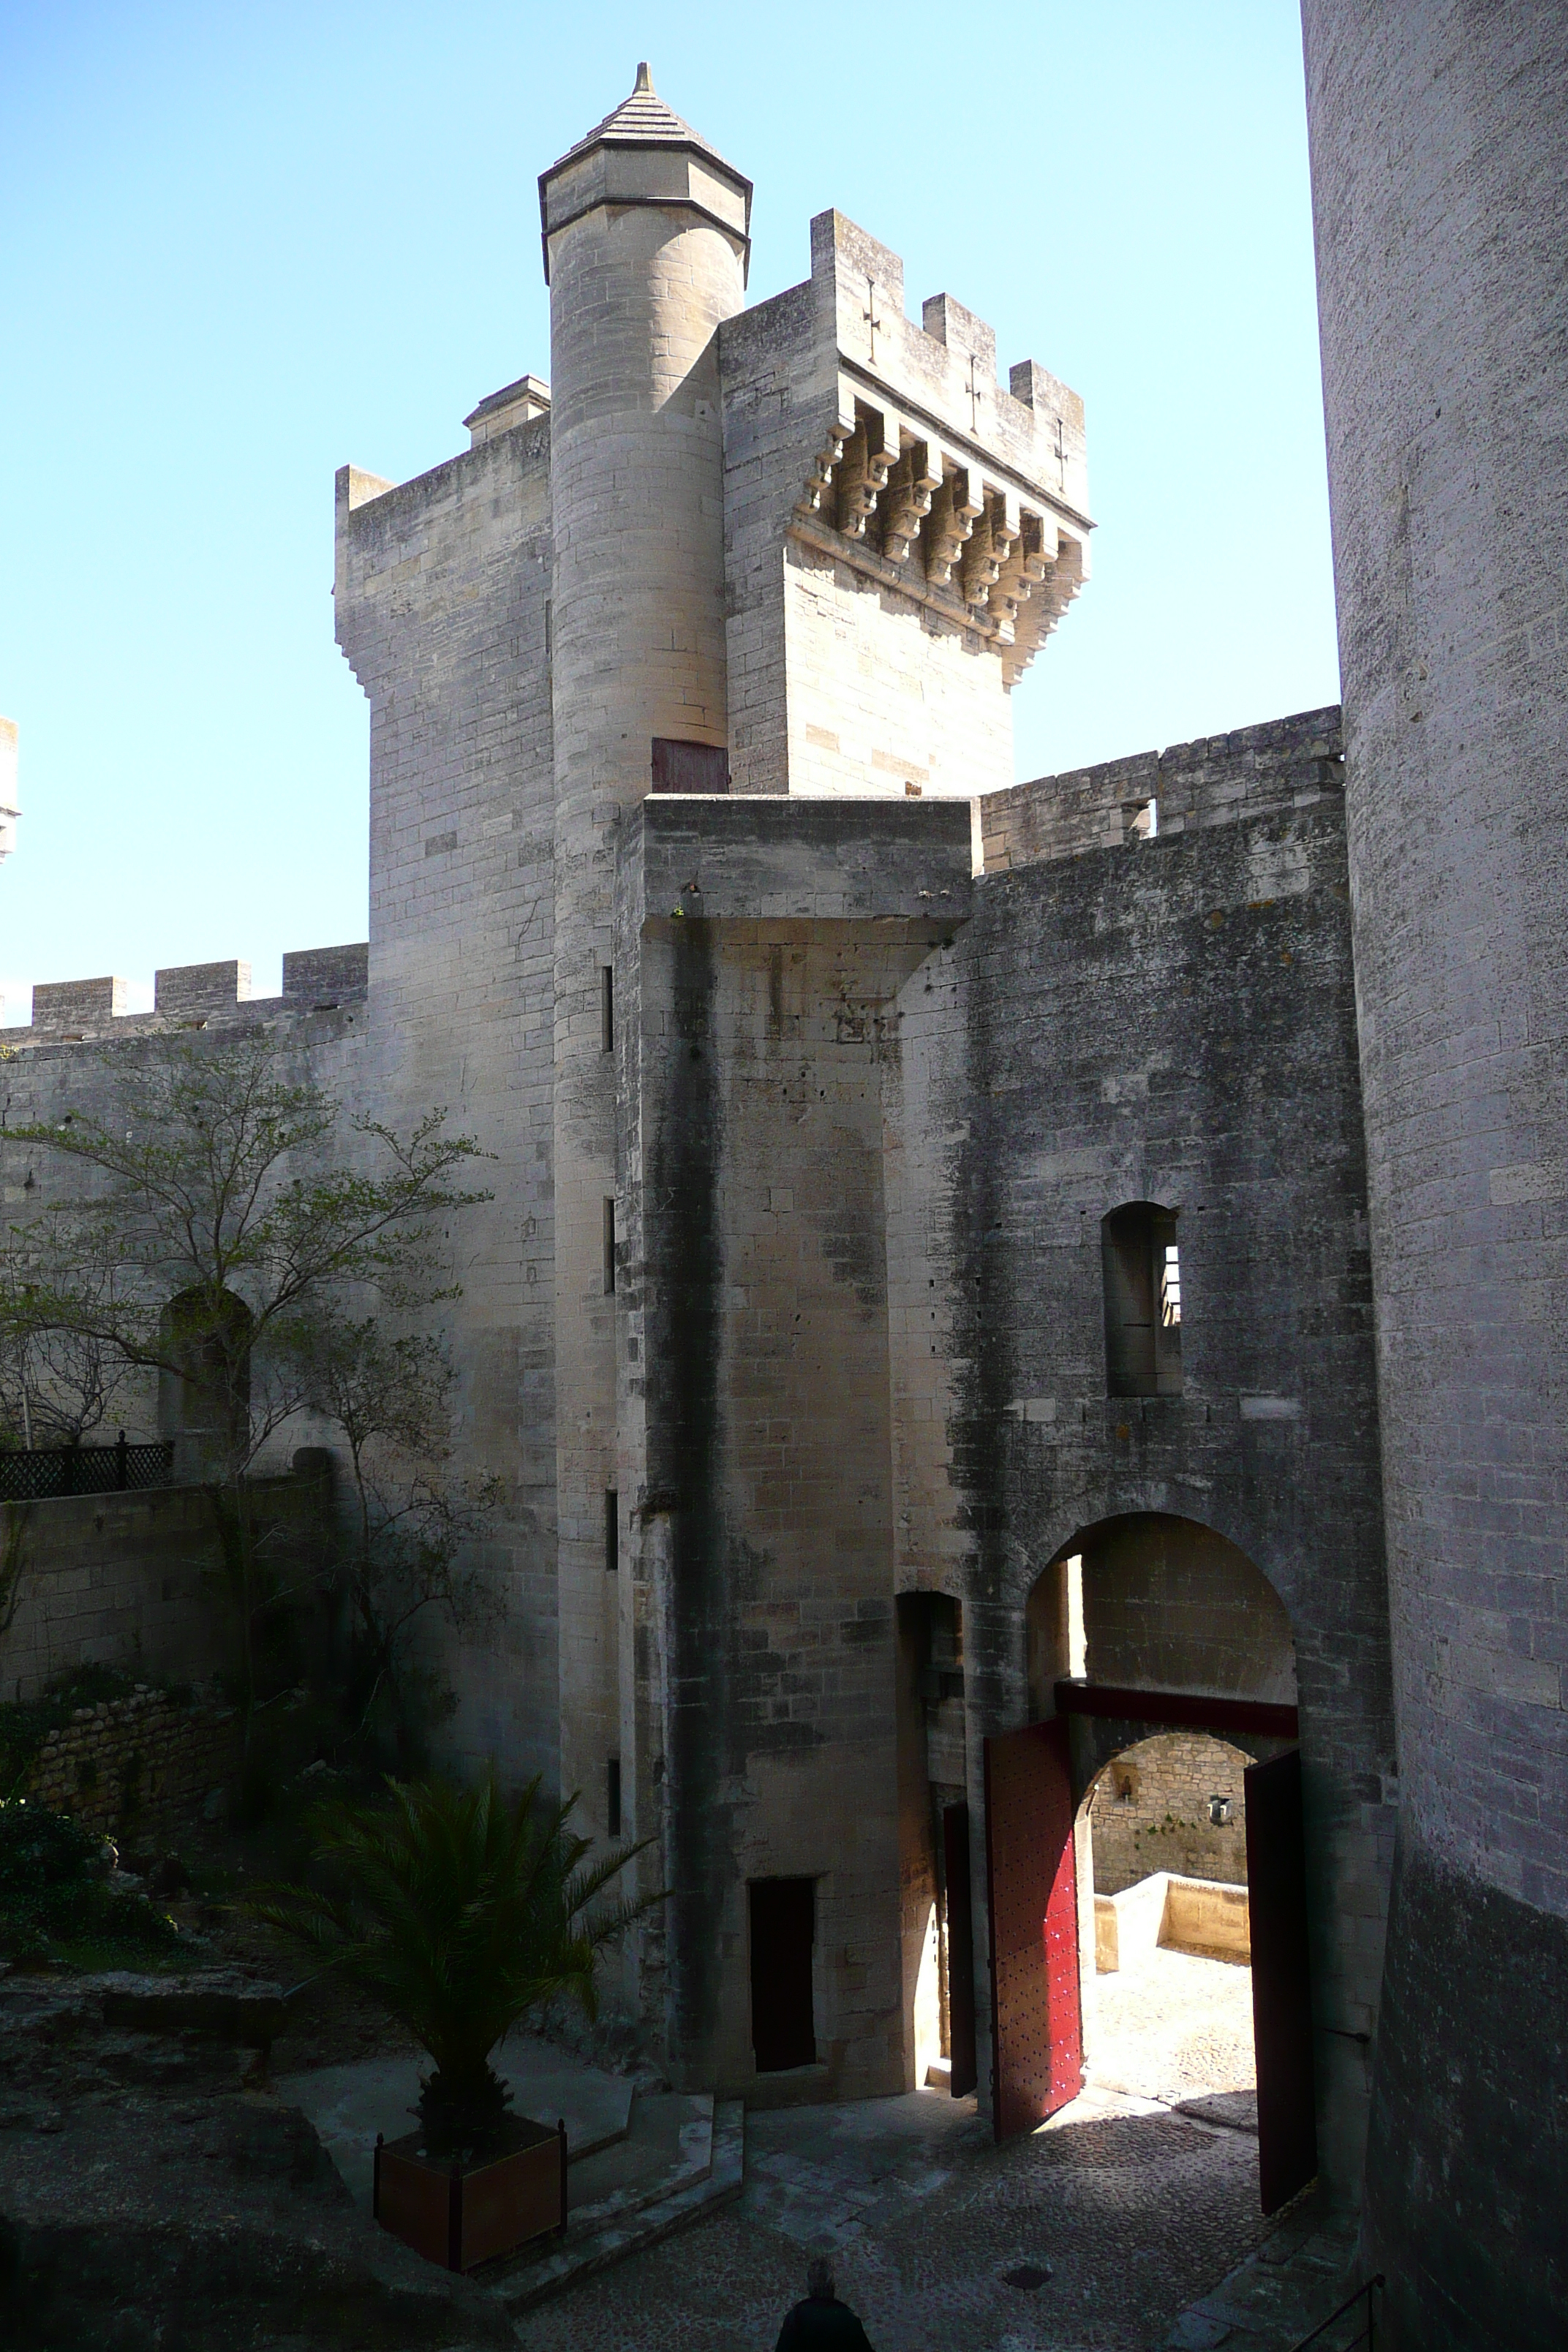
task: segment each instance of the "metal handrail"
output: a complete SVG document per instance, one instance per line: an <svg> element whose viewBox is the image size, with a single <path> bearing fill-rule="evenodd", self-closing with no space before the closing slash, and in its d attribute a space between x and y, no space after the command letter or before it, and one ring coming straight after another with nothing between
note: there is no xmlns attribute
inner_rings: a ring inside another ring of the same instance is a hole
<svg viewBox="0 0 1568 2352"><path fill-rule="evenodd" d="M1317 2345L1329 2328L1349 2315L1364 2300L1366 2307L1366 2325L1362 2331L1337 2348L1337 2352L1355 2352L1355 2347L1363 2345L1375 2347L1375 2314L1374 2293L1384 2288L1384 2275L1380 2273L1371 2276L1316 2327L1292 2347L1292 2352L1308 2352L1308 2347Z"/></svg>

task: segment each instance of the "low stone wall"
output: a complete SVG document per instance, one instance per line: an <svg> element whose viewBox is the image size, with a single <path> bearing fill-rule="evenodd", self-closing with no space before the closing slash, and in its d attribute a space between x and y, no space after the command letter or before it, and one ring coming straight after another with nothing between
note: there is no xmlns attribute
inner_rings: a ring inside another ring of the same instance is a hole
<svg viewBox="0 0 1568 2352"><path fill-rule="evenodd" d="M77 1709L70 1722L47 1735L26 1779L26 1794L54 1810L68 1812L89 1826L119 1836L164 1834L186 1821L209 1792L233 1780L240 1761L241 1723L237 1710L207 1703L179 1704L164 1690L141 1689L125 1697Z"/></svg>
<svg viewBox="0 0 1568 2352"><path fill-rule="evenodd" d="M1133 1967L1158 1946L1173 1947L1243 1964L1250 1963L1249 1899L1246 1888L1160 1872L1113 1895L1095 1895L1095 1949L1097 1972L1109 1973Z"/></svg>
<svg viewBox="0 0 1568 2352"><path fill-rule="evenodd" d="M0 1538L20 1541L21 1562L16 1616L0 1645L0 1698L25 1703L85 1665L103 1664L130 1675L176 1683L204 1683L231 1663L234 1643L212 1497L200 1485L0 1505ZM250 1481L249 1491L259 1525L261 1556L270 1565L303 1580L324 1557L331 1508L330 1456L310 1450L294 1471Z"/></svg>
<svg viewBox="0 0 1568 2352"><path fill-rule="evenodd" d="M1096 1784L1089 1810L1096 1895L1114 1895L1161 1870L1201 1880L1245 1885L1247 1877L1244 1771L1251 1759L1244 1752L1204 1733L1169 1733L1142 1740L1116 1756ZM1215 1795L1228 1802L1230 1818L1221 1825L1210 1820L1210 1799Z"/></svg>

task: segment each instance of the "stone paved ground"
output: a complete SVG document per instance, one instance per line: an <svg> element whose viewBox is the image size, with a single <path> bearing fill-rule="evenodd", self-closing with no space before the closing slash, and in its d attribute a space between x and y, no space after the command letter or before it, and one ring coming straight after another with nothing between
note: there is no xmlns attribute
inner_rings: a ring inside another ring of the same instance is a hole
<svg viewBox="0 0 1568 2352"><path fill-rule="evenodd" d="M1100 1979L1094 2063L1086 2095L1038 2133L997 2149L970 2101L925 2091L900 2099L749 2116L746 2188L737 2206L526 2317L520 2331L531 2352L645 2352L678 2340L700 2352L770 2352L784 2312L802 2292L808 2254L830 2251L838 2267L841 2294L861 2313L876 2352L936 2345L969 2352L1034 2352L1034 2347L1152 2347L1180 2340L1190 2324L1207 2343L1215 2322L1185 2315L1269 2234L1258 2210L1256 2138L1170 2111L1174 2102L1207 2093L1243 2094L1254 2084L1248 1970L1163 1948L1135 1969ZM1039 2286L1009 2284L1007 2273L1028 2267L1051 2273Z"/></svg>
<svg viewBox="0 0 1568 2352"><path fill-rule="evenodd" d="M1161 2344L1182 2308L1225 2274L1266 2231L1257 2203L1256 2143L1247 2133L1209 2127L1144 2103L1091 2091L1041 2132L997 2149L970 2101L918 2092L908 2098L749 2116L747 2186L738 2205L529 2315L520 2332L532 2352L634 2352L679 2341L702 2352L768 2352L784 2313L801 2293L808 2253L830 2249L838 2267L841 2294L861 2313L877 2352L930 2344L977 2352L1033 2352L1033 2347L1142 2347ZM1048 2282L1031 2289L1007 2284L1006 2273L1027 2266L1050 2271Z"/></svg>
<svg viewBox="0 0 1568 2352"><path fill-rule="evenodd" d="M1158 1947L1133 1969L1096 1977L1089 2033L1091 2082L1170 2103L1206 2093L1227 2094L1253 2090L1256 2084L1249 1968Z"/></svg>

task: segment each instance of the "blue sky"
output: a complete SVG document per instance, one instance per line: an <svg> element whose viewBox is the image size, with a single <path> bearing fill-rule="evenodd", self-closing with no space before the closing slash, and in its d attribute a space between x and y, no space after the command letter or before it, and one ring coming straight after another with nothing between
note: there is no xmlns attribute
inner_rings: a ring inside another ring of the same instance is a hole
<svg viewBox="0 0 1568 2352"><path fill-rule="evenodd" d="M269 992L284 950L364 937L367 709L331 638L332 471L345 460L401 480L467 446L460 419L487 391L549 362L535 175L625 94L644 56L662 95L756 182L752 299L805 276L809 216L835 204L904 256L909 308L944 289L996 325L1000 365L1032 355L1082 392L1088 410L1096 576L1014 698L1021 777L1279 715L1337 697L1299 26L1294 0L994 4L971 19L918 0L880 15L799 0L788 9L459 5L74 5L74 0L4 0L0 27L0 710L21 725L19 848L0 869L0 981L9 1022L26 1019L29 983L118 971L147 1004L155 966L240 955Z"/></svg>

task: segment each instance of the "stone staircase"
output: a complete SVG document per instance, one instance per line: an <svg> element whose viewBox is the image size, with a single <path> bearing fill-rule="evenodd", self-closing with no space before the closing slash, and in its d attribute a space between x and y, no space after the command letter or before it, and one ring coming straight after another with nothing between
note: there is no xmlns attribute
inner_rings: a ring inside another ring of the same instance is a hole
<svg viewBox="0 0 1568 2352"><path fill-rule="evenodd" d="M742 2101L716 2101L710 2096L668 2093L635 2095L624 2137L572 2167L566 2239L550 2240L473 2273L514 2317L598 2271L677 2231L740 2195L744 2179L744 2110Z"/></svg>

